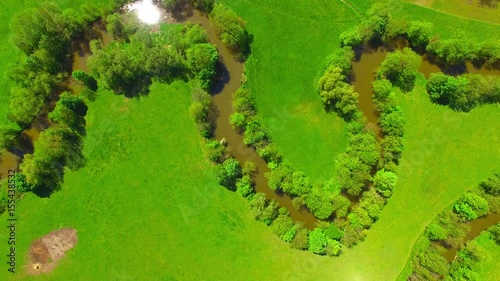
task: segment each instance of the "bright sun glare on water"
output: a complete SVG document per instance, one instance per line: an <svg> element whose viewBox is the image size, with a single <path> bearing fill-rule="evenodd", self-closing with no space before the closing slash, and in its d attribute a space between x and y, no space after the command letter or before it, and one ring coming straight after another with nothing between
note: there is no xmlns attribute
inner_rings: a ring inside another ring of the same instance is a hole
<svg viewBox="0 0 500 281"><path fill-rule="evenodd" d="M153 4L152 0L141 0L143 1L138 1L128 5L127 6L128 11L135 11L137 14L140 21L145 23L148 24L155 24L159 22L161 18L161 13L159 8Z"/></svg>

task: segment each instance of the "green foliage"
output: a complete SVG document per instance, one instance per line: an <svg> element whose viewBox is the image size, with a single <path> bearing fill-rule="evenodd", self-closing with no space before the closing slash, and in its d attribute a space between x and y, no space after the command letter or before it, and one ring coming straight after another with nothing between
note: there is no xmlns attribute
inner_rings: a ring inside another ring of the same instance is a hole
<svg viewBox="0 0 500 281"><path fill-rule="evenodd" d="M215 0L193 0L194 7L197 9L210 13L212 10L215 4Z"/></svg>
<svg viewBox="0 0 500 281"><path fill-rule="evenodd" d="M72 76L77 80L83 83L83 85L92 91L96 91L98 87L97 82L96 80L85 72L81 70L76 70L72 72Z"/></svg>
<svg viewBox="0 0 500 281"><path fill-rule="evenodd" d="M19 173L15 173L14 178L15 186L17 191L23 193L28 192L33 190L33 185L27 182L25 174L18 172Z"/></svg>
<svg viewBox="0 0 500 281"><path fill-rule="evenodd" d="M335 217L338 218L343 218L347 217L348 211L349 211L350 203L349 199L339 194L333 198L333 209L335 213Z"/></svg>
<svg viewBox="0 0 500 281"><path fill-rule="evenodd" d="M46 3L36 8L27 9L16 15L11 21L10 26L13 33L13 42L27 55L33 54L36 50L41 49L47 50L51 52L51 56L60 60L68 53L70 47L71 31L68 27L68 19L63 16L55 4L51 3Z"/></svg>
<svg viewBox="0 0 500 281"><path fill-rule="evenodd" d="M278 215L278 204L276 201L272 201L266 202L265 194L261 193L257 193L250 198L248 204L252 214L256 220L264 222L265 224L270 225Z"/></svg>
<svg viewBox="0 0 500 281"><path fill-rule="evenodd" d="M212 132L212 125L208 118L208 112L211 105L211 96L207 93L201 89L194 89L192 93L192 102L189 108L189 113L197 125L198 130L200 131L201 135L207 138L211 136Z"/></svg>
<svg viewBox="0 0 500 281"><path fill-rule="evenodd" d="M217 30L218 35L222 42L228 46L229 48L243 56L245 56L249 50L250 37L245 28L246 22L241 19L236 13L229 8L217 2L214 6L210 14L210 19L213 24Z"/></svg>
<svg viewBox="0 0 500 281"><path fill-rule="evenodd" d="M11 89L11 92L9 110L9 119L15 122L21 126L25 126L31 123L38 115L43 105L44 100L35 95L33 92L25 88L21 88L15 87Z"/></svg>
<svg viewBox="0 0 500 281"><path fill-rule="evenodd" d="M330 194L322 189L317 187L312 189L312 191L305 197L305 202L309 210L313 213L316 218L323 220L328 219L334 210L332 200Z"/></svg>
<svg viewBox="0 0 500 281"><path fill-rule="evenodd" d="M429 247L424 250L417 253L412 257L412 265L413 269L412 276L415 280L432 280L443 277L447 274L449 265L446 259L439 253L435 247Z"/></svg>
<svg viewBox="0 0 500 281"><path fill-rule="evenodd" d="M358 47L363 41L363 36L360 31L359 27L355 27L341 33L340 36L340 40L342 47L346 47L353 48Z"/></svg>
<svg viewBox="0 0 500 281"><path fill-rule="evenodd" d="M323 101L324 105L327 110L331 110L335 112L344 119L349 120L353 118L358 110L357 106L358 100L358 94L356 93L351 85L345 82L345 77L342 73L342 69L331 64L325 71L322 77L318 80L317 89Z"/></svg>
<svg viewBox="0 0 500 281"><path fill-rule="evenodd" d="M500 223L497 223L489 228L488 231L490 232L490 236L496 243L500 245Z"/></svg>
<svg viewBox="0 0 500 281"><path fill-rule="evenodd" d="M215 163L223 163L226 159L227 158L226 154L226 150L225 146L220 143L220 142L216 140L212 140L207 142L206 147L206 152L209 160Z"/></svg>
<svg viewBox="0 0 500 281"><path fill-rule="evenodd" d="M480 279L475 269L475 265L480 262L488 258L487 252L482 247L478 245L476 241L470 241L465 247L459 250L457 254L457 258L452 262L449 272L449 280L475 280L479 281Z"/></svg>
<svg viewBox="0 0 500 281"><path fill-rule="evenodd" d="M446 229L436 222L433 222L427 227L426 232L427 237L431 240L443 240L447 238L447 233Z"/></svg>
<svg viewBox="0 0 500 281"><path fill-rule="evenodd" d="M328 240L327 246L325 250L327 255L330 256L339 256L341 253L342 248L342 244L338 241L329 239L331 240Z"/></svg>
<svg viewBox="0 0 500 281"><path fill-rule="evenodd" d="M73 130L81 135L85 135L85 120L84 118L87 112L87 106L81 97L75 96L68 92L63 92L60 96L55 108L48 116L52 120L59 123L64 125Z"/></svg>
<svg viewBox="0 0 500 281"><path fill-rule="evenodd" d="M255 120L249 122L246 126L244 134L244 143L247 145L252 145L258 147L264 146L268 142L269 138L269 137L265 130L259 121Z"/></svg>
<svg viewBox="0 0 500 281"><path fill-rule="evenodd" d="M253 193L254 195L254 189L252 185L252 182L249 176L248 175L244 175L244 176L237 180L236 185L236 191L241 195L246 198L250 197Z"/></svg>
<svg viewBox="0 0 500 281"><path fill-rule="evenodd" d="M238 179L242 175L241 171L241 167L239 163L236 159L232 158L228 158L221 164L216 166L216 178L218 183L230 190L236 190L236 183Z"/></svg>
<svg viewBox="0 0 500 281"><path fill-rule="evenodd" d="M346 191L349 195L354 196L360 195L361 192L365 186L366 182L371 181L370 167L362 162L359 157L352 157L347 154L343 154L336 161L337 179L342 189Z"/></svg>
<svg viewBox="0 0 500 281"><path fill-rule="evenodd" d="M122 21L122 15L118 13L114 13L109 15L106 17L106 29L109 34L112 35L115 40L126 40L128 39L128 35L126 31L126 29Z"/></svg>
<svg viewBox="0 0 500 281"><path fill-rule="evenodd" d="M454 206L454 211L461 216L468 220L472 220L487 214L489 210L489 206L487 200L482 197L474 192L467 192L466 194L462 195L458 201Z"/></svg>
<svg viewBox="0 0 500 281"><path fill-rule="evenodd" d="M327 237L334 240L341 240L342 236L343 238L343 233L336 225L332 224L331 225L324 229L324 232Z"/></svg>
<svg viewBox="0 0 500 281"><path fill-rule="evenodd" d="M433 24L429 22L415 21L410 21L409 24L407 32L407 37L413 46L418 47L424 47L428 45L431 35L433 27Z"/></svg>
<svg viewBox="0 0 500 281"><path fill-rule="evenodd" d="M295 235L297 230L293 220L287 215L279 215L271 224L270 226L274 234L276 234L281 239L286 242L288 242L292 241L292 240Z"/></svg>
<svg viewBox="0 0 500 281"><path fill-rule="evenodd" d="M458 39L434 40L430 42L427 46L427 51L435 55L443 62L449 64L459 64L463 63L467 61L476 59L477 45L467 38L462 38Z"/></svg>
<svg viewBox="0 0 500 281"><path fill-rule="evenodd" d="M309 233L309 250L316 254L325 254L326 252L326 247L328 243L328 239L325 234L322 228L315 228L314 230Z"/></svg>
<svg viewBox="0 0 500 281"><path fill-rule="evenodd" d="M404 91L408 92L412 90L415 84L416 77L421 63L421 59L419 55L414 52L409 48L404 48L402 51L398 50L387 55L384 61L378 69L377 72L377 77L387 79L392 82L392 84L399 87Z"/></svg>
<svg viewBox="0 0 500 281"><path fill-rule="evenodd" d="M341 240L342 244L350 248L362 241L363 241L366 235L364 233L361 229L357 229L355 228L351 225L347 225L344 229L344 235Z"/></svg>
<svg viewBox="0 0 500 281"><path fill-rule="evenodd" d="M355 59L355 55L354 51L350 48L346 47L344 47L335 52L327 57L326 62L327 60L327 66L334 66L339 68L342 70L342 74L347 77L352 74L352 63Z"/></svg>
<svg viewBox="0 0 500 281"><path fill-rule="evenodd" d="M190 48L186 52L187 66L196 76L199 80L201 84L203 89L207 90L211 87L213 78L215 74L215 65L218 59L218 53L215 47L208 43L204 43L200 44L196 44Z"/></svg>
<svg viewBox="0 0 500 281"><path fill-rule="evenodd" d="M383 169L378 171L377 172L373 182L376 189L380 194L387 198L391 196L393 190L397 183L397 177L395 173L391 171L387 171Z"/></svg>
<svg viewBox="0 0 500 281"><path fill-rule="evenodd" d="M18 134L20 133L21 129L17 124L11 122L7 122L4 124L0 124L0 151L7 148L12 145L15 141Z"/></svg>
<svg viewBox="0 0 500 281"><path fill-rule="evenodd" d="M293 238L291 242L291 247L296 249L303 250L308 249L309 243L309 233L310 233L308 229L301 225L296 225L297 229L296 235Z"/></svg>

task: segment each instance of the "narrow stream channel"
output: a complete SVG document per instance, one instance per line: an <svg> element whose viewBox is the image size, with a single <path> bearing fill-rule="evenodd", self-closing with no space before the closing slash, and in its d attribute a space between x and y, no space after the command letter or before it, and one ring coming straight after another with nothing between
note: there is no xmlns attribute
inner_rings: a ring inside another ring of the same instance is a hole
<svg viewBox="0 0 500 281"><path fill-rule="evenodd" d="M291 197L285 194L280 194L271 189L264 174L270 171L266 163L254 149L245 145L243 141L243 136L235 131L229 123L229 117L233 113L232 102L232 95L238 90L243 72L243 64L236 60L217 36L215 28L211 26L208 17L195 9L186 19L186 20L199 24L207 31L210 41L216 46L219 53L219 59L222 66L222 78L215 85L212 92L213 96L212 100L217 112L214 135L217 140L221 140L224 138L227 142L230 153L234 157L242 164L247 161L251 161L256 164L257 170L253 179L255 182L255 190L265 194L267 199L277 201L280 207L284 207L288 209L291 218L295 221L301 221L308 229L313 229L317 220L314 216L308 209L304 207L299 210L293 206Z"/></svg>

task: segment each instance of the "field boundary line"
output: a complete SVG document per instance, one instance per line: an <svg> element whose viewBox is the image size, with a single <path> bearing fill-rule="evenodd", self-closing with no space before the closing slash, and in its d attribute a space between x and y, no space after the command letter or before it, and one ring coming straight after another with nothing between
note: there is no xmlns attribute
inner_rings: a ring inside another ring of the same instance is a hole
<svg viewBox="0 0 500 281"><path fill-rule="evenodd" d="M447 15L463 19L479 22L493 25L498 26L500 26L500 23L496 23L482 20L471 18L469 18L462 16L446 12L429 7L421 5L419 5L415 3L407 1L404 2L408 3L408 4L420 7L437 12Z"/></svg>
<svg viewBox="0 0 500 281"><path fill-rule="evenodd" d="M355 18L351 20L333 21L310 19L291 14L262 5L254 2L250 0L243 0L243 2L251 3L252 4L261 8L262 10L274 12L287 16L310 22L325 23L346 23L353 22L358 20L358 18Z"/></svg>

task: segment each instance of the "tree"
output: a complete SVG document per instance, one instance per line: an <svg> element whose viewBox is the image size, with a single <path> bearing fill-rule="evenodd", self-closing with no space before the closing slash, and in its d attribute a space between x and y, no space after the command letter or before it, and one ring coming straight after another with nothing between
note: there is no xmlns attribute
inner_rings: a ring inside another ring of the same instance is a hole
<svg viewBox="0 0 500 281"><path fill-rule="evenodd" d="M97 82L94 78L89 75L84 71L80 70L76 70L72 72L72 76L77 80L83 83L83 85L92 91L97 91L98 87Z"/></svg>
<svg viewBox="0 0 500 281"><path fill-rule="evenodd" d="M281 239L286 242L290 242L293 238L294 237L297 230L292 219L287 215L279 215L271 224L270 226L274 234L276 234Z"/></svg>
<svg viewBox="0 0 500 281"><path fill-rule="evenodd" d="M195 8L210 13L212 10L215 4L215 0L193 0Z"/></svg>
<svg viewBox="0 0 500 281"><path fill-rule="evenodd" d="M343 118L348 120L352 119L358 110L357 106L358 102L358 95L350 84L344 82L345 77L342 73L342 69L331 64L325 71L322 77L318 80L317 87L319 93L322 98L324 105L327 110L333 110Z"/></svg>
<svg viewBox="0 0 500 281"><path fill-rule="evenodd" d="M329 66L333 66L338 67L342 70L342 74L347 77L347 76L351 75L352 69L352 62L355 58L355 54L353 50L352 49L347 47L344 47L327 57L327 65Z"/></svg>
<svg viewBox="0 0 500 281"><path fill-rule="evenodd" d="M121 14L117 13L109 14L106 18L106 29L109 34L113 36L113 38L118 39L126 40L127 38L127 34L125 30L125 27L122 22L121 18Z"/></svg>
<svg viewBox="0 0 500 281"><path fill-rule="evenodd" d="M32 91L28 89L24 88L15 87L11 89L11 92L9 110L9 119L15 122L23 127L33 122L33 120L39 115L40 111L43 106L44 100L38 96Z"/></svg>
<svg viewBox="0 0 500 281"><path fill-rule="evenodd" d="M458 201L454 206L454 210L455 212L468 220L472 220L487 214L489 210L488 202L484 198L477 194L473 192L468 192L462 195Z"/></svg>
<svg viewBox="0 0 500 281"><path fill-rule="evenodd" d="M328 243L328 239L324 233L323 229L319 228L315 228L314 230L309 233L309 250L317 254L325 254L326 250L326 247Z"/></svg>
<svg viewBox="0 0 500 281"><path fill-rule="evenodd" d="M277 202L273 200L266 202L265 194L261 193L257 193L251 197L248 202L248 206L249 206L252 214L256 220L261 221L268 225L270 225L277 216L278 214L277 210L278 206Z"/></svg>
<svg viewBox="0 0 500 281"><path fill-rule="evenodd" d="M52 120L59 123L68 126L72 130L73 130L81 135L85 135L85 120L84 118L87 112L87 106L81 97L75 96L68 92L63 92L60 96L55 108L48 116Z"/></svg>
<svg viewBox="0 0 500 281"><path fill-rule="evenodd" d="M333 209L335 213L336 218L344 218L347 216L350 205L350 200L345 197L339 194L333 197Z"/></svg>
<svg viewBox="0 0 500 281"><path fill-rule="evenodd" d="M186 53L187 61L187 65L190 70L195 74L200 81L203 89L207 90L211 87L212 81L215 74L215 66L218 60L218 56L217 49L209 43L204 43L202 44L197 44L188 49Z"/></svg>
<svg viewBox="0 0 500 281"><path fill-rule="evenodd" d="M302 225L300 224L296 224L297 230L297 232L291 242L291 247L296 249L303 250L307 249L309 244L309 230Z"/></svg>
<svg viewBox="0 0 500 281"><path fill-rule="evenodd" d="M241 195L246 198L250 197L253 193L254 195L254 190L252 184L252 182L249 176L247 175L246 175L241 178L237 180L236 185L236 191Z"/></svg>
<svg viewBox="0 0 500 281"><path fill-rule="evenodd" d="M408 92L412 90L414 86L419 67L421 63L421 59L419 55L414 52L409 48L404 48L402 51L398 50L387 55L387 56L379 68L377 72L377 77L387 79L392 82L392 84L399 87L404 91Z"/></svg>
<svg viewBox="0 0 500 281"><path fill-rule="evenodd" d="M393 190L396 185L397 181L397 177L395 173L393 172L382 169L377 172L374 178L374 185L377 191L385 197L387 198L391 196Z"/></svg>
<svg viewBox="0 0 500 281"><path fill-rule="evenodd" d="M490 236L496 243L500 245L500 223L497 223L489 228Z"/></svg>
<svg viewBox="0 0 500 281"><path fill-rule="evenodd" d="M341 254L342 244L338 241L329 239L325 250L327 255L330 256L338 256Z"/></svg>
<svg viewBox="0 0 500 281"><path fill-rule="evenodd" d="M223 186L231 190L236 190L236 182L239 177L241 177L241 167L238 161L233 158L229 158L224 161L221 165L216 165L216 177L218 182Z"/></svg>
<svg viewBox="0 0 500 281"><path fill-rule="evenodd" d="M340 185L342 189L346 191L349 195L356 196L360 194L367 181L371 180L370 171L370 167L365 164L357 157L350 156L345 153L339 157L336 162L337 178Z"/></svg>
<svg viewBox="0 0 500 281"><path fill-rule="evenodd" d="M328 193L323 190L318 188L314 188L311 193L308 194L305 201L308 208L317 218L322 220L327 219L331 215L333 211L333 207L332 200Z"/></svg>
<svg viewBox="0 0 500 281"><path fill-rule="evenodd" d="M12 145L15 141L17 136L21 131L21 128L16 124L11 122L7 122L3 124L0 124L0 151L5 149Z"/></svg>
<svg viewBox="0 0 500 281"><path fill-rule="evenodd" d="M427 51L431 53L436 55L442 62L449 64L462 64L470 60L474 60L476 57L477 49L478 47L471 40L466 37L457 39L437 40L430 42L427 46Z"/></svg>
<svg viewBox="0 0 500 281"><path fill-rule="evenodd" d="M224 44L228 45L229 48L235 51L244 56L245 56L248 51L250 40L249 36L245 28L246 22L241 19L236 13L222 4L216 3L213 8L210 14L210 20L214 25L217 31L219 37Z"/></svg>
<svg viewBox="0 0 500 281"><path fill-rule="evenodd" d="M433 24L429 22L415 21L411 21L410 20L409 25L407 32L407 37L411 44L416 47L423 48L428 45L430 38L432 32Z"/></svg>
<svg viewBox="0 0 500 281"><path fill-rule="evenodd" d="M344 235L342 231L334 224L329 224L331 225L324 229L324 231L325 235L330 239L336 240L340 240L343 236Z"/></svg>
<svg viewBox="0 0 500 281"><path fill-rule="evenodd" d="M363 41L363 36L360 31L358 27L354 27L341 33L340 36L340 40L342 47L354 48L359 46Z"/></svg>

